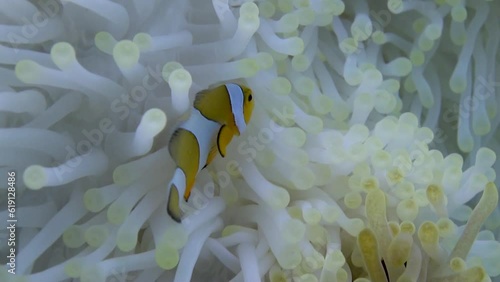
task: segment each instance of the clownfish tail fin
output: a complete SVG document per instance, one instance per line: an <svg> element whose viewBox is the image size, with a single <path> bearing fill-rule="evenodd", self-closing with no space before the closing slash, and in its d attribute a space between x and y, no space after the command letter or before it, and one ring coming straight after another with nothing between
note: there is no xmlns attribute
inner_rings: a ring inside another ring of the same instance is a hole
<svg viewBox="0 0 500 282"><path fill-rule="evenodd" d="M167 205L167 212L173 220L179 223L181 222L182 212L180 208L179 197L179 192L175 184L172 184L170 188Z"/></svg>

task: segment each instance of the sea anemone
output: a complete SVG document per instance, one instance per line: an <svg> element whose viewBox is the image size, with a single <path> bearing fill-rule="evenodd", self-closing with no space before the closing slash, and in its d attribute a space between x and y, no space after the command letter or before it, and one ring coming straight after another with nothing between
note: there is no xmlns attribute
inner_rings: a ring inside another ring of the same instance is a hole
<svg viewBox="0 0 500 282"><path fill-rule="evenodd" d="M0 2L0 219L10 227L2 230L0 281L109 281L301 281L500 281L500 217L496 155L500 150L499 80L500 2L481 0L389 1L293 0L176 0L162 1L18 0ZM181 206L186 215L179 224L166 213L167 185L175 168L166 145L179 120L187 115L198 91L229 81L244 83L253 90L256 106L247 130L230 144L225 158L219 157L199 174L191 198Z"/></svg>

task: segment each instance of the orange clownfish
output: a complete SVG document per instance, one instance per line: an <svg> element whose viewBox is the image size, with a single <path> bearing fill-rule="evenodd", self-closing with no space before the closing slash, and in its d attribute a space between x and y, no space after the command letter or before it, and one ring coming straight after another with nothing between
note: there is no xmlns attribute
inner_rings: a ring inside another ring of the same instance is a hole
<svg viewBox="0 0 500 282"><path fill-rule="evenodd" d="M251 89L242 85L231 83L227 83L214 88L201 91L196 95L190 117L177 128L173 134L168 145L170 154L176 165L173 177L169 185L169 191L167 205L167 212L176 222L181 222L182 212L180 208L181 194L187 203L198 173L214 159L218 151L223 158L226 154L226 147L231 141L234 135L238 136L244 132L253 112L254 102Z"/></svg>

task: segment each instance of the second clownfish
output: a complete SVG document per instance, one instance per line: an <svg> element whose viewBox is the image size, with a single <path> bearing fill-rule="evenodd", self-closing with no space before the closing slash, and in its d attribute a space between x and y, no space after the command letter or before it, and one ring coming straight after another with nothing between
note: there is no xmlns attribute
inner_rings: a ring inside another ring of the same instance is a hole
<svg viewBox="0 0 500 282"><path fill-rule="evenodd" d="M189 199L197 174L214 159L218 152L224 158L226 154L226 148L234 136L238 136L244 132L253 112L254 102L251 89L242 85L231 83L227 83L214 88L201 91L196 96L190 117L177 128L173 134L168 145L170 154L176 165L173 177L168 187L169 188L167 206L167 212L176 222L181 222L182 212L180 208L181 194L186 202Z"/></svg>

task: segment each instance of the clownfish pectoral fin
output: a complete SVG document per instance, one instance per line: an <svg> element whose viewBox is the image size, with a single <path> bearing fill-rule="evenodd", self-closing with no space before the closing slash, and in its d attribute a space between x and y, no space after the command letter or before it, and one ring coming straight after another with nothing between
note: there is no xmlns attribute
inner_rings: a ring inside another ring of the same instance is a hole
<svg viewBox="0 0 500 282"><path fill-rule="evenodd" d="M190 197L191 192L195 182L195 178L191 179L193 180L188 180L186 187L186 189L184 193L184 198L185 202L188 202L188 200Z"/></svg>
<svg viewBox="0 0 500 282"><path fill-rule="evenodd" d="M180 208L179 197L179 193L177 187L173 184L172 183L170 190L167 205L167 211L171 218L175 221L179 223L181 222L182 212Z"/></svg>
<svg viewBox="0 0 500 282"><path fill-rule="evenodd" d="M227 145L231 142L232 139L234 134L230 127L226 125L223 125L220 129L218 133L217 140L217 146L218 150L222 157L225 157L226 153L226 149Z"/></svg>
<svg viewBox="0 0 500 282"><path fill-rule="evenodd" d="M213 145L210 150L208 155L207 158L206 164L204 165L203 169L207 167L213 160L216 156L217 152L217 146L215 145Z"/></svg>

